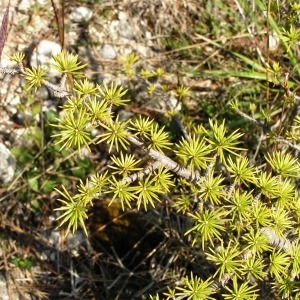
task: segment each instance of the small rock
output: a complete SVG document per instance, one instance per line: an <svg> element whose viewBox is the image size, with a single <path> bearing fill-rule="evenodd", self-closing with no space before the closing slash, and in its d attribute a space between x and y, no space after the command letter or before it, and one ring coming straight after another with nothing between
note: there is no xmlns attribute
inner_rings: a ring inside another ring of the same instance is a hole
<svg viewBox="0 0 300 300"><path fill-rule="evenodd" d="M56 112L57 108L56 107L56 102L58 101L54 101L50 99L43 101L43 105L42 110L43 112L47 112L47 111L51 110L55 112Z"/></svg>
<svg viewBox="0 0 300 300"><path fill-rule="evenodd" d="M92 17L93 13L90 9L86 7L81 6L76 8L70 13L70 19L75 22L79 23L84 22L88 22Z"/></svg>
<svg viewBox="0 0 300 300"><path fill-rule="evenodd" d="M4 182L5 183L10 182L13 178L15 171L16 163L15 159L11 154L9 150L10 149L7 149L5 145L0 143L0 181Z"/></svg>
<svg viewBox="0 0 300 300"><path fill-rule="evenodd" d="M49 95L49 91L48 90L45 86L41 86L35 93L35 98L38 99L38 98L41 99L48 99Z"/></svg>
<svg viewBox="0 0 300 300"><path fill-rule="evenodd" d="M49 70L50 71L46 74L49 76L53 76L52 77L56 76L60 76L60 74L57 70L50 69L49 66L48 60L50 60L52 56L52 53L57 54L61 52L61 46L57 43L50 41L46 40L42 40L38 45L31 58L31 65L36 68L39 65L41 65L49 68Z"/></svg>
<svg viewBox="0 0 300 300"><path fill-rule="evenodd" d="M269 35L269 47L270 51L274 51L273 52L277 51L277 50L280 45L280 39L278 35L274 32Z"/></svg>
<svg viewBox="0 0 300 300"><path fill-rule="evenodd" d="M151 38L152 40L152 33L150 31L146 31L145 34L145 38L150 40Z"/></svg>
<svg viewBox="0 0 300 300"><path fill-rule="evenodd" d="M76 231L73 233L69 233L67 237L67 243L69 251L71 251L72 255L76 257L79 256L79 251L80 245L82 245L85 241L86 239L83 232L81 231Z"/></svg>
<svg viewBox="0 0 300 300"><path fill-rule="evenodd" d="M49 0L37 0L38 3L42 5L46 5L49 4Z"/></svg>
<svg viewBox="0 0 300 300"><path fill-rule="evenodd" d="M136 51L140 54L145 57L148 57L148 54L149 48L143 45L137 45L136 47Z"/></svg>
<svg viewBox="0 0 300 300"><path fill-rule="evenodd" d="M50 234L47 238L51 245L53 245L56 249L60 249L60 233L58 231L54 231L52 230Z"/></svg>
<svg viewBox="0 0 300 300"><path fill-rule="evenodd" d="M18 10L23 13L28 11L33 4L33 1L31 0L22 0L19 4L18 6Z"/></svg>
<svg viewBox="0 0 300 300"><path fill-rule="evenodd" d="M7 284L6 279L2 273L1 271L0 276L0 284L1 296L1 300L9 300L10 298L9 293L8 295Z"/></svg>
<svg viewBox="0 0 300 300"><path fill-rule="evenodd" d="M126 13L127 12L122 11L118 12L118 18L121 22L122 19L124 21L128 20L128 14Z"/></svg>
<svg viewBox="0 0 300 300"><path fill-rule="evenodd" d="M132 26L125 20L120 20L118 27L118 32L121 38L122 37L131 40L135 39L134 38L134 31Z"/></svg>
<svg viewBox="0 0 300 300"><path fill-rule="evenodd" d="M9 93L7 97L5 102L7 111L9 111L11 113L15 113L17 110L16 106L20 105L21 101L20 95L15 93Z"/></svg>
<svg viewBox="0 0 300 300"><path fill-rule="evenodd" d="M16 124L24 126L27 124L29 124L32 120L32 116L29 114L24 113L19 111L16 112L16 113L12 115L12 119Z"/></svg>
<svg viewBox="0 0 300 300"><path fill-rule="evenodd" d="M115 49L113 48L114 47L108 44L106 44L101 48L100 52L101 56L105 59L115 59L117 55L116 54Z"/></svg>
<svg viewBox="0 0 300 300"><path fill-rule="evenodd" d="M1 62L1 66L12 69L14 69L18 67L16 62L15 62L11 60L3 53L2 52Z"/></svg>
<svg viewBox="0 0 300 300"><path fill-rule="evenodd" d="M28 13L28 11L31 7L32 6L36 4L36 0L21 0L19 4L18 5L18 10L23 13ZM38 4L42 5L46 5L48 0L37 0Z"/></svg>
<svg viewBox="0 0 300 300"><path fill-rule="evenodd" d="M182 106L180 100L179 102L177 98L176 100L176 97L172 94L171 94L168 100L168 105L169 103L170 108L176 112L180 112L182 110Z"/></svg>
<svg viewBox="0 0 300 300"><path fill-rule="evenodd" d="M114 20L109 24L108 29L109 33L109 37L114 41L115 41L119 40L118 28L120 21L118 20ZM103 41L103 38L102 39Z"/></svg>
<svg viewBox="0 0 300 300"><path fill-rule="evenodd" d="M97 81L100 85L104 83L108 84L113 81L114 81L114 83L118 85L122 85L122 80L119 78L114 78L112 74L110 73L102 73L98 75L98 79L97 80L99 81Z"/></svg>

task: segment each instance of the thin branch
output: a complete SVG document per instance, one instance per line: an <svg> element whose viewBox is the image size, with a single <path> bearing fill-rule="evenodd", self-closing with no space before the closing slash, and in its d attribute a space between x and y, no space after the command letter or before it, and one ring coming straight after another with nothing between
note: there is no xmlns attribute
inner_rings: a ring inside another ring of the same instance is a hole
<svg viewBox="0 0 300 300"><path fill-rule="evenodd" d="M269 127L264 124L258 121L252 117L246 114L240 110L236 107L234 107L235 110L239 115L255 124L263 128L267 128Z"/></svg>
<svg viewBox="0 0 300 300"><path fill-rule="evenodd" d="M275 231L271 228L267 227L263 227L261 230L262 233L269 239L269 243L277 248L280 248L284 250L284 251L288 251L291 247L291 242L287 239L285 239L277 235Z"/></svg>
<svg viewBox="0 0 300 300"><path fill-rule="evenodd" d="M53 91L55 97L62 98L69 96L71 94L64 89L66 80L67 79L67 75L65 72L62 76L58 85L52 83L46 80L43 81L43 84L51 90ZM0 67L0 73L12 75L19 74L26 74L25 69L24 71L24 66L22 62L19 62L18 65L19 68L17 69L13 69L1 66Z"/></svg>
<svg viewBox="0 0 300 300"><path fill-rule="evenodd" d="M59 98L63 98L71 95L70 94L70 93L65 90L61 87L61 83L58 85L56 85L46 80L43 81L43 82L45 86L52 90L54 92L54 96Z"/></svg>
<svg viewBox="0 0 300 300"><path fill-rule="evenodd" d="M286 140L282 137L275 137L276 141L281 142L300 152L300 148L299 146L292 143Z"/></svg>
<svg viewBox="0 0 300 300"><path fill-rule="evenodd" d="M200 177L200 173L197 171L193 172L190 170L183 167L171 159L167 156L156 150L152 149L147 149L141 141L140 141L136 138L132 136L128 136L128 140L133 144L143 149L145 153L146 153L150 156L155 160L178 175L192 182L193 182L197 181Z"/></svg>
<svg viewBox="0 0 300 300"><path fill-rule="evenodd" d="M124 182L125 184L134 182L135 181L142 177L143 177L151 173L160 167L163 164L159 161L155 161L154 163L146 167L142 170L133 174L129 175L128 177L124 179Z"/></svg>
<svg viewBox="0 0 300 300"><path fill-rule="evenodd" d="M6 67L0 66L0 73L6 74L13 75L21 73L20 69L11 69Z"/></svg>

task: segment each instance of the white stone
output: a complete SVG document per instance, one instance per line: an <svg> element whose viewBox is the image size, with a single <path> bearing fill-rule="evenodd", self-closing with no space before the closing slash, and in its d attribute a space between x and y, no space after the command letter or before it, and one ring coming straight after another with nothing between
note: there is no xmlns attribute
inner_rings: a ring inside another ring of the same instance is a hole
<svg viewBox="0 0 300 300"><path fill-rule="evenodd" d="M176 112L180 112L182 108L181 102L176 99L176 98L172 93L171 95L168 100L169 100L168 103L169 101L169 105L173 111L174 110Z"/></svg>
<svg viewBox="0 0 300 300"><path fill-rule="evenodd" d="M119 39L118 28L120 21L118 20L113 20L109 25L108 29L109 31L109 37L113 40L117 40Z"/></svg>
<svg viewBox="0 0 300 300"><path fill-rule="evenodd" d="M136 50L138 53L145 57L148 57L148 54L149 48L143 45L137 45Z"/></svg>
<svg viewBox="0 0 300 300"><path fill-rule="evenodd" d="M76 44L78 37L78 32L74 31L70 31L68 34L67 39L68 39L68 43L71 44Z"/></svg>
<svg viewBox="0 0 300 300"><path fill-rule="evenodd" d="M118 32L120 36L127 39L132 40L134 39L134 31L132 26L125 20L121 20L119 23L118 28Z"/></svg>
<svg viewBox="0 0 300 300"><path fill-rule="evenodd" d="M33 1L31 0L23 0L19 3L18 8L18 10L21 12L27 12L33 4Z"/></svg>
<svg viewBox="0 0 300 300"><path fill-rule="evenodd" d="M38 3L42 5L50 5L50 0L37 0Z"/></svg>
<svg viewBox="0 0 300 300"><path fill-rule="evenodd" d="M51 231L50 236L47 237L49 238L47 238L51 245L52 245L57 249L61 248L60 247L59 242L60 244L60 233L57 231L53 231L55 230Z"/></svg>
<svg viewBox="0 0 300 300"><path fill-rule="evenodd" d="M57 110L56 107L56 101L50 100L47 100L43 101L43 106L42 108L43 112L46 112L50 110L56 111Z"/></svg>
<svg viewBox="0 0 300 300"><path fill-rule="evenodd" d="M100 51L100 55L105 59L115 59L117 55L116 56L116 52L114 48L114 47L109 44L105 44L105 46L104 44Z"/></svg>
<svg viewBox="0 0 300 300"><path fill-rule="evenodd" d="M280 39L278 35L274 32L273 33L269 35L269 47L270 51L276 51L278 48L280 44Z"/></svg>
<svg viewBox="0 0 300 300"><path fill-rule="evenodd" d="M49 70L49 72L45 75L52 77L56 76L60 76L59 72L53 69L50 69L49 65L49 61L52 57L52 53L57 54L61 52L61 46L57 43L50 41L46 40L42 40L38 45L31 58L31 65L36 68L39 65L46 66Z"/></svg>
<svg viewBox="0 0 300 300"><path fill-rule="evenodd" d="M102 43L104 39L107 40L108 36L107 28L102 27L100 31L99 28L99 27L91 25L90 27L89 25L89 35L94 38L92 39L97 42Z"/></svg>
<svg viewBox="0 0 300 300"><path fill-rule="evenodd" d="M11 154L9 150L4 144L0 144L0 181L4 182L5 183L10 182L13 178L15 171L16 163L15 159Z"/></svg>
<svg viewBox="0 0 300 300"><path fill-rule="evenodd" d="M5 277L1 274L3 273L0 273L0 284L1 296L1 300L9 300L10 298L9 293L8 295L7 284Z"/></svg>
<svg viewBox="0 0 300 300"><path fill-rule="evenodd" d="M113 81L115 84L120 85L122 84L122 80L118 77L119 78L112 77L114 76L110 73L102 73L98 75L98 80L97 82L101 85L103 83L109 84L109 83Z"/></svg>
<svg viewBox="0 0 300 300"><path fill-rule="evenodd" d="M81 6L76 8L70 13L70 19L73 21L78 23L83 22L88 22L92 17L93 13L90 9L86 7Z"/></svg>
<svg viewBox="0 0 300 300"><path fill-rule="evenodd" d="M32 6L36 4L36 2L40 5L50 5L49 0L21 0L19 4L18 5L18 9L19 11L24 13L28 12L28 11L31 7Z"/></svg>
<svg viewBox="0 0 300 300"><path fill-rule="evenodd" d="M71 251L72 255L76 257L79 256L79 251L80 245L82 245L85 241L86 239L83 232L78 230L73 233L69 233L67 237L67 241L68 249L69 250Z"/></svg>
<svg viewBox="0 0 300 300"><path fill-rule="evenodd" d="M6 107L6 110L12 115L16 113L17 111L17 107L21 102L20 94L14 93L8 93L6 99L5 103Z"/></svg>
<svg viewBox="0 0 300 300"><path fill-rule="evenodd" d="M9 68L17 69L18 68L17 63L9 59L9 58L6 54L5 56L5 52L7 53L8 51L7 52L4 48L4 52L2 53L1 62L1 66ZM8 53L8 55L9 54L11 53Z"/></svg>
<svg viewBox="0 0 300 300"><path fill-rule="evenodd" d="M147 39L151 39L152 37L152 33L150 31L146 31L145 34L145 38Z"/></svg>
<svg viewBox="0 0 300 300"><path fill-rule="evenodd" d="M128 20L128 14L126 12L122 11L121 10L118 14L118 19L121 20L125 21Z"/></svg>

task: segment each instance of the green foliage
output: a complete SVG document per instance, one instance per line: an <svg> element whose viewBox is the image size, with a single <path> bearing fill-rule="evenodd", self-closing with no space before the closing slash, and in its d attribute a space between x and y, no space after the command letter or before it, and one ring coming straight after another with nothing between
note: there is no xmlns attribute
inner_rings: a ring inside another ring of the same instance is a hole
<svg viewBox="0 0 300 300"><path fill-rule="evenodd" d="M265 156L266 160L277 173L284 177L291 176L299 177L300 169L299 163L297 159L292 157L292 155L288 153L284 153L280 151L276 151L276 152L271 155L269 152L266 157Z"/></svg>
<svg viewBox="0 0 300 300"><path fill-rule="evenodd" d="M97 86L94 85L94 83L90 82L85 78L84 80L78 81L74 80L74 91L75 91L79 94L77 95L89 96L96 95L97 93Z"/></svg>
<svg viewBox="0 0 300 300"><path fill-rule="evenodd" d="M40 66L39 66L35 69L36 68L28 69L30 68L25 68L25 74L23 75L27 81L26 82L25 87L27 91L34 87L35 92L42 84L43 84L46 79L45 74L47 73L47 69L44 68Z"/></svg>
<svg viewBox="0 0 300 300"><path fill-rule="evenodd" d="M15 53L15 54L11 56L7 54L6 54L12 62L13 61L14 61L18 63L22 62L25 57L25 54L21 53L22 52L19 52Z"/></svg>
<svg viewBox="0 0 300 300"><path fill-rule="evenodd" d="M210 248L210 253L206 253L207 257L207 259L212 261L219 267L214 275L214 276L219 275L218 279L220 280L226 273L239 275L237 274L239 274L240 265L242 264L242 260L238 258L240 256L241 252L238 248L239 248L239 244L231 245L231 244L235 241L232 241L232 243L230 241L226 248L222 245L221 245L216 249Z"/></svg>
<svg viewBox="0 0 300 300"><path fill-rule="evenodd" d="M150 133L150 138L148 142L148 148L154 149L159 151L163 153L163 150L166 149L170 149L170 147L172 144L173 143L169 142L168 135L169 134L164 131L164 127L160 128L159 127L157 123L155 123L151 126Z"/></svg>
<svg viewBox="0 0 300 300"><path fill-rule="evenodd" d="M203 99L206 117L205 122L201 122L203 116L191 118L189 100L194 94L191 88L180 84L174 88L164 81L168 71L159 67L154 70L135 70L140 60L136 54L130 54L121 60L123 70L127 76L146 83L149 99L168 99L171 95L184 108L178 112L166 105L165 111L155 120L142 114L128 118L122 111L129 103L129 90L113 82L100 84L90 82L81 71L85 67L76 55L65 52L52 56L50 66L62 74L61 82L57 85L46 83L46 70L41 67L20 69L26 81L26 90L34 90L44 84L64 96L68 95L61 106L62 116L49 116L47 123L48 134L46 151L52 159L51 163L60 171L62 160L69 172L66 176L41 177L39 169L33 168L25 169L27 186L31 194L39 192L44 179L43 191L48 192L54 188L58 197L56 211L60 213L57 219L59 227L66 225L66 235L81 227L87 236L89 232L88 220L90 207L104 199L109 199L109 205L117 203L125 212L131 209L167 211L167 224L179 224L164 235L172 239L180 251L167 261L171 266L175 257L187 252L193 259L179 272L174 267L165 277L173 278L172 272L178 272L180 277L176 282L169 281L168 291L150 298L157 299L164 295L169 299L215 299L221 296L225 299L259 299L263 283L271 288L270 294L293 299L299 290L300 256L299 238L300 202L297 187L300 170L298 154L294 150L298 150L300 118L292 116L297 109L296 98L288 77L283 77L283 66L277 62L262 65L240 53L229 50L231 54L246 65L251 65L257 73L225 73L239 77L255 78L267 84L266 88L276 101L266 101L258 95L262 88L244 86L232 97L230 105L224 105L225 116L215 117L218 110L209 99ZM13 150L19 162L27 166L39 157L37 148L44 146L41 130L34 124L27 124L35 143L35 151L29 152L19 147ZM291 26L281 30L281 37L290 60L294 57L290 52L299 38L298 30ZM104 167L97 159L95 166L89 159L82 157L86 150L106 158ZM190 41L182 35L178 41L165 41L171 49L188 46ZM220 35L218 19L212 19L213 34ZM218 2L218 8L224 8L224 14L236 18L224 3ZM70 74L71 86L71 91L64 91L65 76ZM22 65L23 55L15 54L9 58ZM66 177L70 174L75 175L81 179L75 185ZM31 108L35 115L41 110L41 106L33 102ZM179 50L183 56L194 56L187 48ZM275 97L269 83L279 85ZM212 8L212 1L208 1L205 10L207 14ZM181 130L173 129L171 120L176 121ZM32 202L32 210L39 210L39 203ZM80 157L69 159L73 149ZM273 118L279 108L281 113L275 123ZM211 46L222 49L220 44L212 41ZM29 196L24 190L21 199ZM270 20L272 28L279 28ZM292 6L293 11L298 10L297 6ZM83 77L80 81L72 77ZM209 72L217 76L221 73ZM50 136L55 140L53 145Z"/></svg>
<svg viewBox="0 0 300 300"><path fill-rule="evenodd" d="M154 207L155 207L154 201L152 200L160 201L159 196L163 191L162 190L161 186L157 182L156 178L151 178L151 176L146 177L146 178L139 181L139 185L135 190L135 194L137 194L137 208L139 209L142 203L143 204L145 210L147 210L148 203L149 204Z"/></svg>
<svg viewBox="0 0 300 300"><path fill-rule="evenodd" d="M130 77L132 77L135 73L135 65L138 60L139 60L139 56L132 53L129 54L120 60L121 64L122 62L124 72Z"/></svg>
<svg viewBox="0 0 300 300"><path fill-rule="evenodd" d="M65 148L67 149L71 147L77 147L80 154L82 146L86 146L89 150L89 144L93 142L90 136L90 131L92 128L88 126L90 122L90 117L85 110L81 109L77 113L66 112L63 118L59 120L60 124L53 124L53 126L58 128L61 132L52 136L55 137L59 137L59 141L56 143L63 143L61 149Z"/></svg>
<svg viewBox="0 0 300 300"><path fill-rule="evenodd" d="M68 52L64 52L66 51L56 54L52 54L52 59L54 60L49 62L51 68L55 69L56 70L60 73L70 74L70 75L82 77L83 75L81 69L82 69L87 65L82 65L81 62L78 62L78 55L74 55Z"/></svg>
<svg viewBox="0 0 300 300"><path fill-rule="evenodd" d="M212 211L205 210L200 213L196 212L193 214L188 214L196 221L196 225L187 231L186 234L193 232L195 236L193 240L194 245L200 238L203 251L205 248L205 244L208 240L212 246L214 243L212 238L218 238L221 242L222 231L226 230L224 224L226 220L224 217L224 213L222 210Z"/></svg>
<svg viewBox="0 0 300 300"><path fill-rule="evenodd" d="M182 287L176 287L175 291L169 290L169 293L165 293L168 299L173 299L179 297L184 297L185 299L194 300L210 300L215 299L210 295L214 294L214 288L211 287L213 282L210 280L203 281L201 278L192 275L189 277L184 278L184 283L183 281Z"/></svg>
<svg viewBox="0 0 300 300"><path fill-rule="evenodd" d="M225 287L224 299L257 299L257 288L248 284L251 277L261 281L268 273L266 266L270 265L269 275L274 277L278 284L291 265L289 261L290 256L294 256L293 273L299 273L298 247L291 248L291 254L274 250L266 263L263 255L272 249L272 241L262 228L272 228L277 235L277 239L283 238L287 229L294 229L295 223L290 212L297 207L291 205L297 196L291 178L298 177L299 170L298 161L291 154L280 151L265 155L265 160L271 167L276 175L266 171L260 171L249 163L248 157L241 154L245 149L237 145L243 134L236 129L229 133L224 120L220 123L209 119L208 129L196 124L190 127L191 133L174 143L170 141L167 129L150 119L139 116L130 120L122 120L113 108L126 105L128 100L122 98L127 95L127 90L113 83L100 85L94 85L85 78L81 81L74 80L74 94L68 98L62 106L64 114L52 123L52 127L59 132L52 134L61 150L75 148L80 154L85 148L92 152L93 145L106 143L112 161L105 173L97 173L77 186L77 193L73 196L63 184L61 189L54 188L60 196L59 201L61 206L55 209L63 213L58 218L58 226L67 225L66 233L73 232L81 226L87 235L86 223L89 208L99 196L106 195L110 197L110 205L118 200L123 210L133 208L149 210L149 206L155 208L166 193L171 195L175 186L179 188L180 196L175 199L174 207L193 222L185 232L186 236L192 235L191 248L199 243L208 260L216 266L215 272L205 282L193 274L185 279L181 286L170 290L166 295L168 300L175 296L191 299L210 299L217 292L213 280L222 281L229 274L232 283ZM78 75L82 66L74 55L64 54L54 57L56 67L60 72ZM42 85L44 73L37 74L38 80L32 75L26 77L32 89ZM140 159L137 154L131 153L130 143L149 154L149 159ZM183 86L179 86L176 93L177 98L188 97L189 90ZM37 177L33 174L29 181L29 187L37 192L39 188ZM142 77L157 76L165 76L162 69L154 73L143 71ZM189 174L186 178L196 176L194 181L178 178L177 169ZM228 177L218 171L220 165L226 170ZM128 65L136 62L133 56L127 60ZM98 136L91 136L94 129L100 130ZM168 152L173 152L176 161L170 159ZM194 204L195 198L197 204L195 209ZM168 89L164 89L164 93L168 93ZM248 281L240 282L243 278Z"/></svg>
<svg viewBox="0 0 300 300"><path fill-rule="evenodd" d="M217 205L221 204L221 199L225 197L224 188L223 184L222 186L221 184L224 179L220 175L216 177L213 176L212 172L211 172L198 184L200 185L199 196L205 200L215 205Z"/></svg>
<svg viewBox="0 0 300 300"><path fill-rule="evenodd" d="M247 186L255 181L255 178L256 172L253 166L249 166L249 162L247 157L236 157L234 162L230 156L229 155L227 162L227 169L231 174L231 176L238 185L244 184Z"/></svg>
<svg viewBox="0 0 300 300"><path fill-rule="evenodd" d="M152 174L154 175L153 177L156 184L157 185L161 188L159 189L169 193L171 190L175 185L175 184L172 179L172 177L173 177L169 171L161 166Z"/></svg>
<svg viewBox="0 0 300 300"><path fill-rule="evenodd" d="M142 118L140 115L139 117L135 119L130 121L132 127L129 128L135 133L140 135L142 139L149 139L151 135L150 134L150 133L152 129L153 120L149 120L149 118Z"/></svg>
<svg viewBox="0 0 300 300"><path fill-rule="evenodd" d="M88 234L85 225L85 220L88 217L86 213L87 211L86 205L86 201L85 197L72 197L63 185L62 188L63 191L56 189L57 192L67 200L59 199L62 206L54 210L63 211L63 214L56 220L61 220L58 226L62 226L66 222L68 222L67 229L65 234L67 235L72 227L72 232L76 231L79 223L81 225L85 233Z"/></svg>
<svg viewBox="0 0 300 300"><path fill-rule="evenodd" d="M252 253L255 255L252 257L256 257L256 255L259 255L265 252L265 251L269 251L271 250L271 246L269 245L267 237L265 235L264 236L260 230L256 231L252 228L249 233L246 233L243 237L243 239L246 243L246 249L250 251L250 253Z"/></svg>
<svg viewBox="0 0 300 300"><path fill-rule="evenodd" d="M259 257L257 257L253 255L248 259L244 262L246 263L242 265L241 275L242 274L248 281L253 278L260 280L263 280L264 277L267 276L266 266L264 263L264 262L263 258Z"/></svg>
<svg viewBox="0 0 300 300"><path fill-rule="evenodd" d="M106 126L106 124L102 124L100 125L108 131L104 133L99 136L101 139L97 142L100 143L106 141L109 145L109 152L111 152L113 146L117 148L116 149L118 152L119 150L120 145L123 149L127 149L129 142L127 138L128 136L128 132L126 129L128 122L120 122L119 119L119 115L118 117L117 115L116 120L110 120Z"/></svg>
<svg viewBox="0 0 300 300"><path fill-rule="evenodd" d="M133 192L135 191L135 187L130 186L129 183L116 179L113 175L109 181L110 183L110 190L107 192L113 193L112 200L111 198L110 204L117 199L121 202L121 205L123 210L125 209L125 205L123 204L126 204L126 206L131 208L131 206L130 202L134 200L136 200L136 196Z"/></svg>
<svg viewBox="0 0 300 300"><path fill-rule="evenodd" d="M284 27L282 30L282 32L281 39L287 43L289 49L295 45L297 43L298 43L300 36L300 29L296 28L293 27L295 26L290 26L290 27L287 31Z"/></svg>
<svg viewBox="0 0 300 300"><path fill-rule="evenodd" d="M228 152L233 155L238 155L236 151L243 150L242 148L235 147L239 143L238 140L242 135L240 132L239 134L237 129L234 132L227 136L226 134L225 119L219 126L217 122L213 123L213 121L209 119L209 122L212 132L210 136L207 140L211 145L214 151L215 150L216 151L221 160L221 161L225 163L225 153Z"/></svg>
<svg viewBox="0 0 300 300"><path fill-rule="evenodd" d="M176 150L176 155L183 160L184 165L188 167L192 170L199 169L207 169L207 163L212 162L213 158L208 156L212 151L211 146L206 143L204 139L199 136L194 135L188 140L183 139L183 140L179 142L179 146L177 152Z"/></svg>
<svg viewBox="0 0 300 300"><path fill-rule="evenodd" d="M228 201L228 205L226 205L227 208L230 212L231 218L232 216L232 221L237 221L242 224L243 223L245 223L249 221L249 212L251 205L253 201L254 200L251 192L242 192L238 189L236 189L233 194L232 197L226 198L226 201Z"/></svg>
<svg viewBox="0 0 300 300"><path fill-rule="evenodd" d="M121 151L120 155L120 158L117 157L113 155L111 158L115 165L116 166L110 165L109 167L116 170L117 171L112 172L112 174L116 173L124 176L125 177L131 173L129 172L134 172L142 169L135 166L138 164L139 164L140 160L136 160L133 155L129 155L125 154L125 157Z"/></svg>
<svg viewBox="0 0 300 300"><path fill-rule="evenodd" d="M122 87L118 87L115 83L111 82L110 85L111 86L107 86L105 82L104 82L102 86L98 86L98 90L103 99L110 105L118 106L123 105L124 105L130 100L126 99L122 99L122 97L128 92L121 86Z"/></svg>
<svg viewBox="0 0 300 300"><path fill-rule="evenodd" d="M35 264L34 259L31 257L25 257L23 258L17 255L12 255L10 259L10 260L13 265L22 269L26 269L30 270Z"/></svg>
<svg viewBox="0 0 300 300"><path fill-rule="evenodd" d="M279 280L286 274L288 267L290 263L290 258L288 254L281 251L279 251L273 250L273 251L270 256L270 274L273 275Z"/></svg>
<svg viewBox="0 0 300 300"><path fill-rule="evenodd" d="M225 294L221 294L223 295L225 300L237 300L241 299L245 300L252 299L257 299L259 295L255 292L259 292L258 291L255 286L251 286L249 282L245 282L240 285L237 283L237 279L238 278L234 277L233 282L233 286L234 287L230 288L226 286L225 289L230 293Z"/></svg>

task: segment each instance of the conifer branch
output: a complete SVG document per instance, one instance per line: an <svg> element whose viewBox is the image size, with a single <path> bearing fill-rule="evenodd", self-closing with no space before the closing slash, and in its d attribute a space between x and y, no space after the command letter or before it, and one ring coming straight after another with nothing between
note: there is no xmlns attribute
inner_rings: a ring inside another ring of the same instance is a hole
<svg viewBox="0 0 300 300"><path fill-rule="evenodd" d="M221 278L221 279L217 281L216 279L210 287L211 288L216 290L220 288L221 287L225 287L229 281L231 277L229 273L225 273Z"/></svg>
<svg viewBox="0 0 300 300"><path fill-rule="evenodd" d="M295 150L300 152L300 146L293 144L282 137L275 137L276 141L281 142L289 146Z"/></svg>
<svg viewBox="0 0 300 300"><path fill-rule="evenodd" d="M265 124L262 123L258 121L252 117L243 112L235 105L233 105L234 110L241 116L246 119L250 121L260 127L264 129L268 129L269 127Z"/></svg>
<svg viewBox="0 0 300 300"><path fill-rule="evenodd" d="M20 74L21 72L21 70L19 69L11 69L6 67L0 66L0 72L4 74L13 75Z"/></svg>
<svg viewBox="0 0 300 300"><path fill-rule="evenodd" d="M267 129L268 129L268 126L256 120L252 117L248 115L241 111L235 106L234 108L237 113L241 116L255 124L262 128ZM281 142L289 146L295 150L298 151L300 151L300 146L293 144L282 137L273 137L277 140L275 141ZM300 97L297 97L297 99L300 99Z"/></svg>
<svg viewBox="0 0 300 300"><path fill-rule="evenodd" d="M143 143L136 138L132 136L128 136L128 140L133 144L143 149L145 153L146 153L158 162L159 162L167 168L178 175L192 182L196 182L200 177L200 173L197 171L193 172L183 167L165 155L158 151L153 149L146 149Z"/></svg>
<svg viewBox="0 0 300 300"><path fill-rule="evenodd" d="M159 161L156 161L150 165L146 167L142 170L133 174L132 174L128 176L124 179L124 184L131 183L132 183L145 176L153 172L161 166L163 164Z"/></svg>
<svg viewBox="0 0 300 300"><path fill-rule="evenodd" d="M267 227L263 227L262 229L261 227L261 232L269 239L269 243L277 248L280 248L284 250L284 251L288 251L291 247L291 242L287 239L281 237L276 234L275 230L274 230L271 228Z"/></svg>
<svg viewBox="0 0 300 300"><path fill-rule="evenodd" d="M53 91L55 97L62 98L69 96L70 96L70 93L65 90L64 87L67 76L68 75L64 73L61 78L59 85L58 83L57 85L52 83L47 80L43 80L43 82L42 83L51 90ZM9 68L1 66L0 67L0 73L11 75L21 74L25 75L26 73L24 69L24 66L22 62L19 62L18 65L19 68L18 69L14 68Z"/></svg>
<svg viewBox="0 0 300 300"><path fill-rule="evenodd" d="M43 81L43 82L46 87L47 87L54 92L54 96L59 98L63 98L71 95L69 93L65 90L62 88L62 84L61 83L57 85L54 84L46 80ZM64 75L66 75L65 73Z"/></svg>

